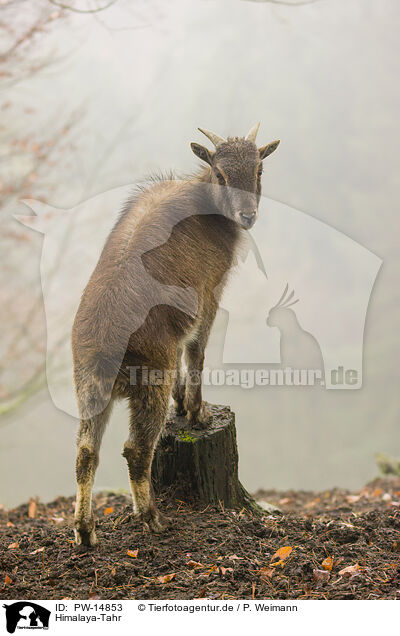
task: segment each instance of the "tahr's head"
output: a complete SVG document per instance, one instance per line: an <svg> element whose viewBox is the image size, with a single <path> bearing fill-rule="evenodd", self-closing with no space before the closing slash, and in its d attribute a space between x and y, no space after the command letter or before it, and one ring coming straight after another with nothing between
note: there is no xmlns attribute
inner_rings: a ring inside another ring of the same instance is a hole
<svg viewBox="0 0 400 636"><path fill-rule="evenodd" d="M212 132L200 128L198 129L211 140L215 147L213 152L198 143L191 143L191 147L194 154L207 163L211 169L211 182L216 186L221 186L213 188L216 206L224 215L234 220L246 229L250 229L256 221L261 190L262 162L265 158L275 151L279 144L279 139L259 148L255 142L259 126L259 122L251 129L246 138L230 137L226 140Z"/></svg>

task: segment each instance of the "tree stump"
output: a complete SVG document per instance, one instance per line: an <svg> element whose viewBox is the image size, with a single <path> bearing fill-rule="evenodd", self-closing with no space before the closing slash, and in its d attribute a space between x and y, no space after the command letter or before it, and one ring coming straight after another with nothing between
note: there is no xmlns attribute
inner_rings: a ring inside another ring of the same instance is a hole
<svg viewBox="0 0 400 636"><path fill-rule="evenodd" d="M206 404L211 416L205 429L188 427L188 423L185 417L176 415L175 409L171 409L166 423L165 432L160 439L155 453L152 468L152 478L156 494L166 489L173 490L174 496L188 502L204 505L221 503L225 508L247 509L260 515L264 511L260 508L241 484L238 477L238 454L236 438L235 415L227 406Z"/></svg>

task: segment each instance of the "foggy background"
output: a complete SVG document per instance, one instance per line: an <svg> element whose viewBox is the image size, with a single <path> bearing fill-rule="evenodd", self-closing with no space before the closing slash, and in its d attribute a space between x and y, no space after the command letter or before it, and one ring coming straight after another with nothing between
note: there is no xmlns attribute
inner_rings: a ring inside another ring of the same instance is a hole
<svg viewBox="0 0 400 636"><path fill-rule="evenodd" d="M151 0L144 2L119 1L104 11L87 15L68 11L60 17L54 5L50 10L54 24L36 44L41 56L51 62L16 82L1 75L0 165L3 193L1 216L1 387L4 406L0 408L0 503L13 506L37 494L43 501L75 490L74 471L76 420L54 407L40 373L46 349L46 327L41 299L39 266L43 236L20 227L11 215L28 213L25 206L16 202L22 195L45 200L58 208L69 208L105 190L132 183L150 172L171 169L186 173L199 165L189 146L190 141L202 141L197 125L224 135L244 135L260 119L259 144L281 138L280 149L264 162L263 191L266 196L301 210L337 229L383 259L369 305L364 336L363 387L356 391L328 391L321 389L264 387L248 390L235 387L205 388L205 400L229 405L236 412L241 481L251 492L261 487L319 489L335 486L358 488L377 474L373 453L380 451L400 456L400 438L398 418L399 298L398 202L399 187L399 51L398 40L400 9L394 0L322 0L301 7L237 0L172 0L168 3ZM126 464L120 454L128 427L126 407L120 403L114 412L102 445L96 488L128 488ZM32 168L26 153L38 137L51 129L62 142L56 155L39 159L39 166ZM10 135L18 139L13 156L8 152ZM37 1L36 8L47 12L50 3ZM17 180L24 169L27 178ZM255 225L254 236L262 244Z"/></svg>

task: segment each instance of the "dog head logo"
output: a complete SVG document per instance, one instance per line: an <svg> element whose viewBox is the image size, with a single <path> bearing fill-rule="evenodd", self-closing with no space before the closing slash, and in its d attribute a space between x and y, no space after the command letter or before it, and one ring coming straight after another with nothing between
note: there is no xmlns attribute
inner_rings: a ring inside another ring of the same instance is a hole
<svg viewBox="0 0 400 636"><path fill-rule="evenodd" d="M51 612L42 606L30 601L21 601L10 604L4 604L6 616L6 626L8 633L13 634L17 628L22 629L48 629L50 616Z"/></svg>

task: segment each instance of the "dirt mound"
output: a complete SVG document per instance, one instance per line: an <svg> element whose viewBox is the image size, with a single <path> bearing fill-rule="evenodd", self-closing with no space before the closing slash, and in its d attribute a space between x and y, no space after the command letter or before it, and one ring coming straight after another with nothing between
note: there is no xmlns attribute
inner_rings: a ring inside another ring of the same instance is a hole
<svg viewBox="0 0 400 636"><path fill-rule="evenodd" d="M0 510L0 597L6 599L87 599L196 599L400 599L400 479L375 481L356 493L335 489L323 493L259 491L256 496L278 506L283 513L268 512L261 518L218 508L195 509L166 495L159 504L171 518L171 526L161 535L148 534L132 515L130 500L126 495L101 493L94 498L99 547L79 554L74 547L72 534L73 498L59 498L47 505L33 501L9 511Z"/></svg>

